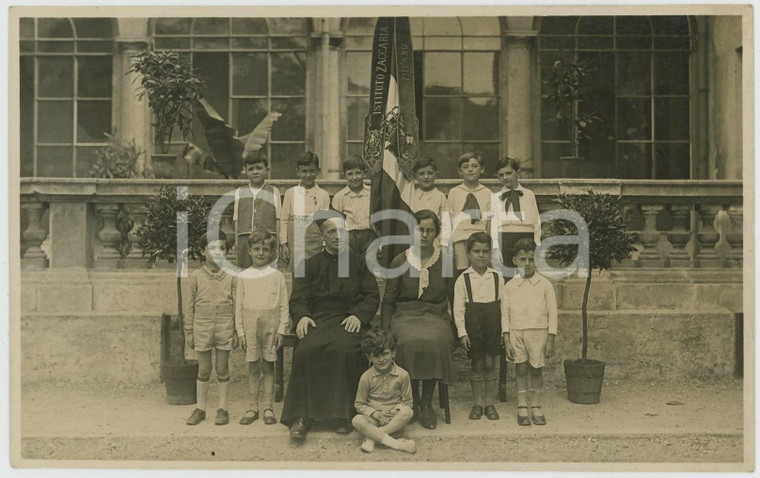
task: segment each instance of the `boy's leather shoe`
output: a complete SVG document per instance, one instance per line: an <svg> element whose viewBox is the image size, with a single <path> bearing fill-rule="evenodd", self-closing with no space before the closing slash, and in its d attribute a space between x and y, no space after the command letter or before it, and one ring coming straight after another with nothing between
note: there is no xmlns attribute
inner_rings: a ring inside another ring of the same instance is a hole
<svg viewBox="0 0 760 478"><path fill-rule="evenodd" d="M435 429L437 424L437 418L432 406L428 405L424 405L420 407L420 423L424 428L431 429Z"/></svg>
<svg viewBox="0 0 760 478"><path fill-rule="evenodd" d="M264 410L263 415L263 420L266 425L270 425L278 423L277 422L277 420L272 409L268 408Z"/></svg>
<svg viewBox="0 0 760 478"><path fill-rule="evenodd" d="M489 405L485 407L484 412L486 416L489 420L497 420L500 418L495 406L491 405Z"/></svg>
<svg viewBox="0 0 760 478"><path fill-rule="evenodd" d="M480 420L483 414L483 408L479 405L474 405L471 410L469 417L470 420Z"/></svg>
<svg viewBox="0 0 760 478"><path fill-rule="evenodd" d="M201 408L196 408L186 422L187 425L197 425L207 417L205 411L200 409Z"/></svg>
<svg viewBox="0 0 760 478"><path fill-rule="evenodd" d="M530 426L531 424L531 419L529 415L523 416L519 415L519 411L518 413L517 420L519 426ZM525 406L518 406L518 409L526 409L529 407Z"/></svg>
<svg viewBox="0 0 760 478"><path fill-rule="evenodd" d="M305 417L298 417L293 423L290 428L290 437L295 440L302 440L305 438L308 428Z"/></svg>
<svg viewBox="0 0 760 478"><path fill-rule="evenodd" d="M538 425L546 425L546 420L544 415L543 414L537 415L533 413L533 409L539 409L540 411L541 406L532 406L531 409L531 419L533 424Z"/></svg>
<svg viewBox="0 0 760 478"><path fill-rule="evenodd" d="M229 423L229 415L228 411L220 408L217 411L215 422L216 425L225 425Z"/></svg>

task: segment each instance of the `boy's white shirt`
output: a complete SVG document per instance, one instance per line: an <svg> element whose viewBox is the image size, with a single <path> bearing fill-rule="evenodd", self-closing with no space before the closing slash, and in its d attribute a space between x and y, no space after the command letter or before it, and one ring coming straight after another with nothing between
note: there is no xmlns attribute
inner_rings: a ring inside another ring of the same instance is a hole
<svg viewBox="0 0 760 478"><path fill-rule="evenodd" d="M547 328L549 334L557 335L558 315L555 292L551 281L537 272L529 280L517 275L505 284L501 299L501 313L502 333L520 329L538 329Z"/></svg>
<svg viewBox="0 0 760 478"><path fill-rule="evenodd" d="M430 190L426 191L419 188L415 187L411 193L412 201L411 207L413 214L422 209L429 209L436 213L439 217L441 229L440 234L440 243L443 248L447 247L449 243L451 234L451 212L446 195L435 187ZM423 207L438 202L437 211L430 207Z"/></svg>
<svg viewBox="0 0 760 478"><path fill-rule="evenodd" d="M285 277L281 272L269 265L262 268L250 267L241 272L237 278L237 282L235 302L235 329L240 337L245 335L243 316L245 309L246 301L250 299L257 302L251 310L261 310L279 308L279 322L277 333L286 334L290 325L289 306L289 299ZM257 287L254 294L249 297L245 294L246 283L252 279L265 279L256 281Z"/></svg>
<svg viewBox="0 0 760 478"><path fill-rule="evenodd" d="M486 228L486 224L489 219L492 212L493 192L484 185L479 183L475 189L470 189L461 183L451 189L447 198L450 211L450 223L451 230L450 243L466 240L473 232L487 232ZM478 200L481 211L481 220L472 223L469 215L462 211L467 197L470 192L477 197L482 195L481 199L487 203L482 205L480 200ZM487 193L482 192L484 189Z"/></svg>
<svg viewBox="0 0 760 478"><path fill-rule="evenodd" d="M500 232L532 232L534 235L534 242L539 246L541 238L541 229L540 214L537 205L534 192L519 185L514 189L520 191L524 194L520 198L520 216L516 215L512 204L510 203L508 212L504 207L506 199L501 200L501 194L508 191L508 188L503 187L497 192L493 194L490 213L491 221L490 235L494 239L494 248L498 248L498 237Z"/></svg>
<svg viewBox="0 0 760 478"><path fill-rule="evenodd" d="M280 222L279 237L280 244L286 244L288 240L287 230L292 218L305 218L313 215L316 210L329 209L330 205L330 198L328 193L322 189L316 183L312 188L307 189L300 185L295 186L289 189L285 193L282 208L282 217ZM313 198L311 207L308 203L307 197Z"/></svg>
<svg viewBox="0 0 760 478"><path fill-rule="evenodd" d="M458 336L460 338L467 335L465 323L466 303L469 302L467 294L466 284L464 277L466 273L470 276L473 294L473 302L482 303L492 302L494 299L494 285L493 280L495 270L491 267L487 267L485 273L481 275L471 267L467 269L457 278L454 288L453 314ZM503 293L504 281L500 274L496 273L498 283L499 299Z"/></svg>

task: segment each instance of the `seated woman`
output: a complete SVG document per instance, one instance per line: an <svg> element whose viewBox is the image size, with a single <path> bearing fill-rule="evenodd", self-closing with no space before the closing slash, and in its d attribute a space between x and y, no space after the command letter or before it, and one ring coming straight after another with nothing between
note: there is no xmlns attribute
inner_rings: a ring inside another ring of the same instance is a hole
<svg viewBox="0 0 760 478"><path fill-rule="evenodd" d="M378 284L361 257L343 249L348 246L340 214L334 211L319 210L314 215L326 247L306 261L304 277L294 276L289 308L300 343L294 350L292 370L284 403L281 422L290 427L291 438L298 440L304 440L311 420L328 420L336 423L338 433L351 433L350 421L355 414L354 405L359 379L367 367L367 362L361 351L361 338L375 315L379 304ZM345 256L348 260L347 276L341 266Z"/></svg>
<svg viewBox="0 0 760 478"><path fill-rule="evenodd" d="M451 295L453 291L451 278L443 277L443 256L435 240L441 229L437 215L429 210L421 210L414 214L418 224L415 234L415 245L395 258L391 264L391 268L400 267L407 261L410 266L404 274L399 277L387 280L381 311L382 327L391 330L398 339L396 360L399 366L408 371L411 379L415 414L424 428L436 428L436 415L431 403L436 381L447 385L453 376L453 362L451 354L456 345L449 310ZM419 388L422 381L422 395L420 399Z"/></svg>

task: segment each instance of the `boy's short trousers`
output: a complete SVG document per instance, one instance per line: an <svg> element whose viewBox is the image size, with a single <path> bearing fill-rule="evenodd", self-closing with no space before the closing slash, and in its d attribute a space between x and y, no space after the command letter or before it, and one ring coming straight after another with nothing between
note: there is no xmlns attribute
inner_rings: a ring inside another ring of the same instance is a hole
<svg viewBox="0 0 760 478"><path fill-rule="evenodd" d="M279 324L279 309L267 310L250 310L244 309L242 319L246 341L246 362L255 362L262 358L268 362L272 362L276 361L276 350L274 346L275 338Z"/></svg>
<svg viewBox="0 0 760 478"><path fill-rule="evenodd" d="M455 242L453 245L455 270L463 270L467 269L470 265L468 256L466 248L466 240Z"/></svg>
<svg viewBox="0 0 760 478"><path fill-rule="evenodd" d="M204 352L209 351L213 348L221 350L232 350L232 342L234 325L232 316L227 317L221 316L212 317L195 315L193 322L193 332L194 350L198 352Z"/></svg>
<svg viewBox="0 0 760 478"><path fill-rule="evenodd" d="M548 329L522 329L510 331L510 343L515 351L513 363L522 363L528 361L533 368L540 368L545 365L544 354L545 347L548 335Z"/></svg>

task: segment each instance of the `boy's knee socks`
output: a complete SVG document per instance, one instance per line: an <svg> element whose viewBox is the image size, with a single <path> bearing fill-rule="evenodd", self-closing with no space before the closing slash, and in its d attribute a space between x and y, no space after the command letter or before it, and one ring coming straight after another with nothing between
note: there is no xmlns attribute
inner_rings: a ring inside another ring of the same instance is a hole
<svg viewBox="0 0 760 478"><path fill-rule="evenodd" d="M268 408L272 409L273 407L274 374L263 374L263 383L261 389L261 402L264 409Z"/></svg>
<svg viewBox="0 0 760 478"><path fill-rule="evenodd" d="M229 381L229 377L218 378L219 394L219 401L218 408L228 410L228 401Z"/></svg>
<svg viewBox="0 0 760 478"><path fill-rule="evenodd" d="M197 408L205 411L206 407L206 399L208 391L209 385L209 378L202 378L198 377L196 382L197 400Z"/></svg>
<svg viewBox="0 0 760 478"><path fill-rule="evenodd" d="M483 376L485 384L485 405L493 405L496 401L498 386L498 375L495 371L484 372Z"/></svg>
<svg viewBox="0 0 760 478"><path fill-rule="evenodd" d="M536 389L531 388L531 406L541 407L542 395L542 388Z"/></svg>
<svg viewBox="0 0 760 478"><path fill-rule="evenodd" d="M249 410L259 411L260 376L259 375L249 375L249 387L250 403Z"/></svg>
<svg viewBox="0 0 760 478"><path fill-rule="evenodd" d="M518 407L522 406L527 407L528 405L528 390L526 389L524 390L517 390Z"/></svg>
<svg viewBox="0 0 760 478"><path fill-rule="evenodd" d="M473 404L482 406L484 401L485 390L484 377L482 373L475 373L471 373L471 384L473 399Z"/></svg>

